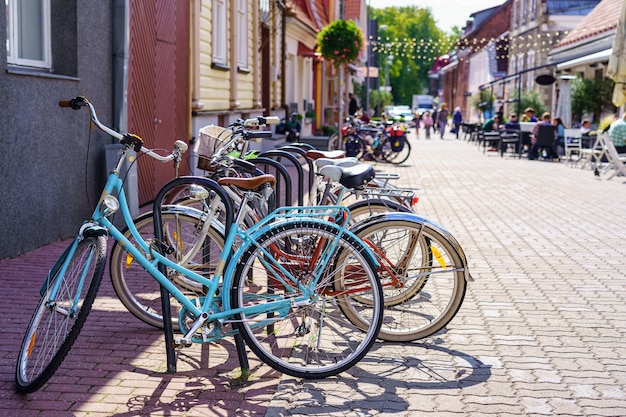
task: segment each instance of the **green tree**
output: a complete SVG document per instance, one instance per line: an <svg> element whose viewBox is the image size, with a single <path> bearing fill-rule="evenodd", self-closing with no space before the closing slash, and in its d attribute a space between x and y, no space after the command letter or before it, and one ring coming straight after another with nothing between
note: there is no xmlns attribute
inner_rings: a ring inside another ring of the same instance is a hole
<svg viewBox="0 0 626 417"><path fill-rule="evenodd" d="M421 94L428 85L428 72L432 66L434 59L446 53L458 37L459 32L448 35L437 27L434 18L430 9L416 6L398 7L393 6L382 9L370 9L370 17L378 21L379 26L384 25L388 28L378 33L381 38L380 43L375 43L374 47L379 55L382 72L381 77L384 77L385 60L389 55L394 57L389 67L390 81L394 103L399 104L410 105L414 94Z"/></svg>
<svg viewBox="0 0 626 417"><path fill-rule="evenodd" d="M513 102L512 107L514 112L518 114L523 115L525 109L529 107L534 109L536 117L541 119L541 115L545 112L547 108L541 97L540 93L535 90L522 90L520 97L521 103ZM518 98L518 91L516 88L511 95L512 98Z"/></svg>
<svg viewBox="0 0 626 417"><path fill-rule="evenodd" d="M572 84L572 112L575 119L580 120L584 114L588 113L592 115L594 122L598 122L604 113L609 112L614 113L616 109L612 102L612 95L614 86L614 82L607 77L597 79L575 79Z"/></svg>
<svg viewBox="0 0 626 417"><path fill-rule="evenodd" d="M380 96L378 90L374 90L370 92L370 108L375 110L378 108L378 104L380 101L380 106L381 112L384 111L385 106L394 105L394 99L391 93L384 91L380 91Z"/></svg>

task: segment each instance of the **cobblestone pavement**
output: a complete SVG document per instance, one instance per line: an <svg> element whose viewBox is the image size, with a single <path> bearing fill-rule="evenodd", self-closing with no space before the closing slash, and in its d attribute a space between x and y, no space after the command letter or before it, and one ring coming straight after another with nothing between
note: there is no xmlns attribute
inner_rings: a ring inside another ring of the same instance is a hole
<svg viewBox="0 0 626 417"><path fill-rule="evenodd" d="M465 250L475 282L470 283L463 307L447 329L431 338L408 344L379 343L357 367L339 376L319 381L300 380L276 373L249 355L254 372L250 382L239 384L237 359L230 339L220 345L194 346L179 353L177 374L166 374L162 334L135 320L116 299L106 277L84 331L59 371L42 390L24 397L13 393L14 365L18 347L31 314L42 277L64 247L61 242L46 246L19 258L0 261L0 271L4 284L0 299L0 313L4 316L1 347L0 399L12 416L133 416L137 415L172 416L417 416L429 413L439 416L487 415L494 416L626 416L626 285L626 229L623 218L626 210L626 186L624 178L594 178L592 171L562 163L532 161L482 152L474 144L452 138L427 140L421 139L410 138L414 150L406 166L377 165L380 170L402 174L399 185L414 187L419 193L418 214L440 223L457 238ZM18 297L23 297L22 305L12 305Z"/></svg>

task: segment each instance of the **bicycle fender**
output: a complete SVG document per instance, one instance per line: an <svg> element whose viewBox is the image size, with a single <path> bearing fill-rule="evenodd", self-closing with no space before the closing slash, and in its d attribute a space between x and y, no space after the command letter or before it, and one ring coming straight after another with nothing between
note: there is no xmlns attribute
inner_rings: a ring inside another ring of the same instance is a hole
<svg viewBox="0 0 626 417"><path fill-rule="evenodd" d="M233 286L233 277L238 263L233 261L241 258L244 252L250 248L260 235L267 232L268 228L262 228L252 233L249 240L238 248L232 257L225 270L223 280L223 288L228 288L230 291L224 291L222 297L224 310L232 308L230 304L230 295L235 289ZM315 219L307 219L308 222L326 225L330 226L352 240L360 253L370 260L370 261L375 268L379 268L380 264L373 252L361 239L349 230L345 229L342 231L340 226L335 224ZM271 225L276 225L276 222Z"/></svg>
<svg viewBox="0 0 626 417"><path fill-rule="evenodd" d="M391 220L398 220L407 221L426 226L434 230L447 240L460 258L464 269L464 277L467 282L473 282L474 278L470 274L465 253L457 239L448 231L444 228L436 223L430 220L411 212L399 212L395 213L389 213L377 215L362 221L358 223L351 228L351 231L357 235L365 229L373 224Z"/></svg>
<svg viewBox="0 0 626 417"><path fill-rule="evenodd" d="M72 242L64 251L49 272L48 275L42 284L42 286L39 292L41 297L45 296L46 290L50 284L52 278L55 277L58 271L67 258L70 253L75 249L78 243L79 239L77 238L72 241Z"/></svg>

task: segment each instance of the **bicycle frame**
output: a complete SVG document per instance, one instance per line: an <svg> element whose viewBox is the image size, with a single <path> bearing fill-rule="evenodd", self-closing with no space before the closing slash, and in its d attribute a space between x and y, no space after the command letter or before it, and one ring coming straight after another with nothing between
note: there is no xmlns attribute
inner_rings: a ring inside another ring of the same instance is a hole
<svg viewBox="0 0 626 417"><path fill-rule="evenodd" d="M225 288L231 288L237 262L229 262L230 251L222 251L214 276L210 278L204 277L167 258L144 240L134 225L124 192L122 180L116 172L112 172L109 176L99 203L93 215L93 221L108 230L109 234L170 294L189 312L198 319L184 338L187 342L191 341L194 333L204 322L217 320L224 323L237 314L244 313L249 316L271 313L281 314L281 310L288 309L293 305L307 305L315 295L313 290L322 277L323 267L329 263L340 236L351 233L346 229L347 225L331 225L339 232L336 239L328 244L321 254L313 272L313 285L308 287L299 282L271 253L256 244L256 237L268 230L268 225L277 221L287 221L296 218L305 218L309 221L322 221L340 211L343 216L349 216L347 209L340 206L282 208L274 211L259 223L246 230L240 228L237 221L232 222L232 227L226 227L225 248L233 247L236 237L244 242L239 246L232 258L237 259L252 245L259 247L266 257L263 262L272 277L282 284L287 292L301 291L301 295L291 298L280 298L261 305L232 309L229 290L219 292L221 309L214 309L220 283ZM208 289L202 304L198 307L173 284L159 268L160 264L199 283ZM129 229L138 246L133 245L103 213L101 206L104 198L116 192L125 224ZM213 190L224 190L215 181L201 177L181 177L171 181L162 188L155 201L155 231L161 220L160 211L158 205L168 191L185 184L196 184L208 187ZM366 249L371 259L377 264L374 254ZM227 199L228 195L224 192L221 198ZM152 259L148 259L144 253L149 253ZM246 210L238 210L241 216ZM245 197L241 204L246 205Z"/></svg>

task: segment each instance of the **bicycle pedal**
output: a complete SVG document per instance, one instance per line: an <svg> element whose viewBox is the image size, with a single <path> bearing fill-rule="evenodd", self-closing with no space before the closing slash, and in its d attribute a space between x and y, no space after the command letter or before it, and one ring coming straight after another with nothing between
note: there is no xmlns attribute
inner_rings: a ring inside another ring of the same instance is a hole
<svg viewBox="0 0 626 417"><path fill-rule="evenodd" d="M191 347L193 343L184 339L180 339L180 340L174 342L173 344L175 349L179 349Z"/></svg>

